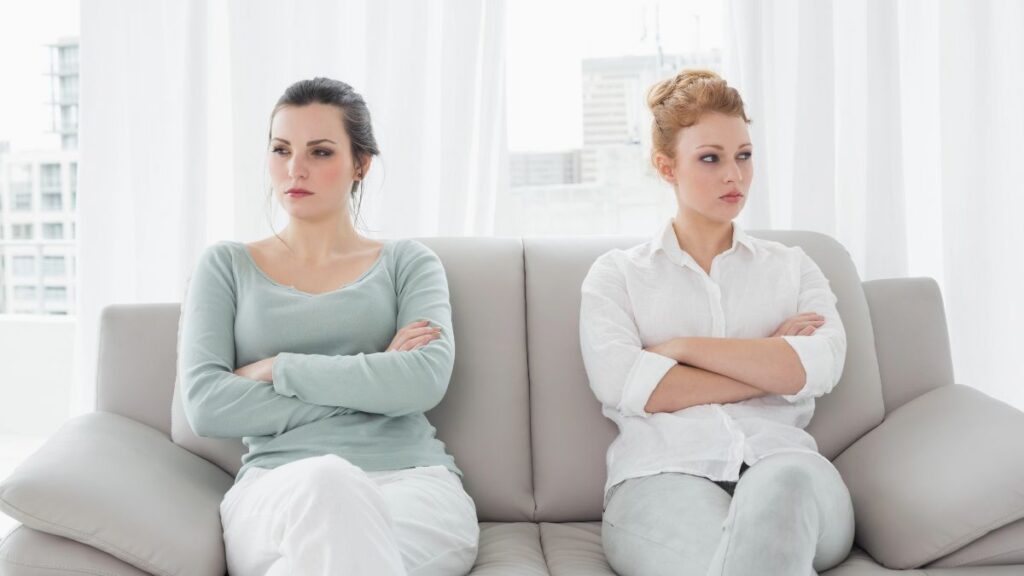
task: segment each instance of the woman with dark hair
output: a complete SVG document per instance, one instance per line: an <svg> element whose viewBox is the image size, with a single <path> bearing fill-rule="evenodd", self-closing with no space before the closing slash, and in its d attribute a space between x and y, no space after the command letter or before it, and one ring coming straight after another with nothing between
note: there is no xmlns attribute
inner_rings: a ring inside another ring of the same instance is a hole
<svg viewBox="0 0 1024 576"><path fill-rule="evenodd" d="M653 86L647 98L653 117L652 162L660 177L673 187L679 210L647 242L627 250L614 250L596 259L583 284L580 323L581 347L590 385L603 407L603 413L618 425L619 435L608 450L602 538L609 564L622 576L743 576L750 575L807 576L839 564L849 553L853 538L853 510L848 490L831 462L818 453L814 438L804 430L813 415L816 397L829 393L840 379L845 361L846 337L829 282L802 249L749 236L733 221L744 207L753 175L753 153L744 106L738 92L712 71L688 70Z"/></svg>
<svg viewBox="0 0 1024 576"><path fill-rule="evenodd" d="M365 178L378 151L365 101L349 85L322 77L295 83L286 90L271 114L268 150L272 192L288 214L289 224L278 234L250 244L224 240L204 250L192 275L184 308L179 360L185 414L198 436L242 438L248 449L241 468L220 506L228 568L232 576L374 574L454 575L467 573L475 562L479 533L474 503L462 487L461 473L423 413L442 401L453 369L454 343L446 275L438 257L421 243L409 240L374 241L359 234L353 223Z"/></svg>

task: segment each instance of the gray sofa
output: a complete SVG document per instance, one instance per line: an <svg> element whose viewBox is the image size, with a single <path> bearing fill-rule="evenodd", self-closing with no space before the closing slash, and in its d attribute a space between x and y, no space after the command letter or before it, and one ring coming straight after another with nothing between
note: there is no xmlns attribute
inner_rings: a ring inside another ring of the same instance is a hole
<svg viewBox="0 0 1024 576"><path fill-rule="evenodd" d="M833 239L816 233L772 231L751 234L803 247L830 279L849 338L844 377L832 393L820 399L809 430L845 478L854 500L857 528L855 550L844 563L826 573L830 576L870 576L900 573L937 576L987 576L1024 574L1024 413L954 381L943 308L937 285L927 278L861 282L847 252ZM587 386L578 346L579 287L593 259L610 248L634 245L643 239L473 239L424 239L443 260L449 276L457 347L455 370L446 399L428 415L465 473L465 485L477 504L482 530L476 575L612 575L600 549L600 524L606 448L616 433ZM217 505L239 466L242 442L197 438L187 426L174 390L179 303L109 306L102 315L98 377L98 411L70 420L0 486L0 509L23 523L0 542L0 576L87 574L110 576L154 574L221 575L225 571Z"/></svg>

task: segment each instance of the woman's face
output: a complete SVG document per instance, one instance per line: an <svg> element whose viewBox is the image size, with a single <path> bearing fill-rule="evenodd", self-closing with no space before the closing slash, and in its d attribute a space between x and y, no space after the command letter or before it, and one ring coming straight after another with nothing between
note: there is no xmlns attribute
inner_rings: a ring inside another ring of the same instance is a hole
<svg viewBox="0 0 1024 576"><path fill-rule="evenodd" d="M674 160L658 153L656 160L660 175L675 187L680 213L689 212L691 216L697 215L714 222L729 223L739 214L745 205L753 174L750 139L746 122L740 117L711 112L702 115L696 124L680 130L677 136Z"/></svg>
<svg viewBox="0 0 1024 576"><path fill-rule="evenodd" d="M368 161L361 167L357 166L351 152L351 145L343 123L342 111L334 106L316 103L298 107L288 106L277 111L272 122L268 158L269 171L274 195L291 217L315 219L337 216L338 212L348 213L348 202L353 181L362 178L369 165ZM310 194L299 193L302 189Z"/></svg>

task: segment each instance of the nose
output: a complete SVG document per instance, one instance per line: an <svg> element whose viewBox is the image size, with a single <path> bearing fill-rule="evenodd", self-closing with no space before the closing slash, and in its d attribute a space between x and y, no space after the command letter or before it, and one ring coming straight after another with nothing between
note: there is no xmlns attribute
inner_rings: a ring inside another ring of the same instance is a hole
<svg viewBox="0 0 1024 576"><path fill-rule="evenodd" d="M288 176L294 179L301 178L305 178L308 174L304 159L300 155L295 154L288 160Z"/></svg>
<svg viewBox="0 0 1024 576"><path fill-rule="evenodd" d="M724 179L724 183L738 183L743 181L743 176L742 171L738 163L734 160L729 162L725 172Z"/></svg>

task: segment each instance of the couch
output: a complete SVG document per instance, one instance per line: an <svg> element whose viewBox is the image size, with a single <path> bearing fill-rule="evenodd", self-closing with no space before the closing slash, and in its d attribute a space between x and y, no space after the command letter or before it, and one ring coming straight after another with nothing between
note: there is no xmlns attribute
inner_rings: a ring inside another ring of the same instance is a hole
<svg viewBox="0 0 1024 576"><path fill-rule="evenodd" d="M825 573L829 576L998 576L1024 573L1024 413L954 381L946 323L938 284L924 277L861 282L846 249L827 235L795 231L751 231L751 235L803 247L829 278L849 339L843 377L833 392L819 400L809 428L823 454L834 461L851 491L856 517L855 547L847 561ZM444 261L449 280L456 340L456 363L447 396L428 416L465 473L464 484L476 501L481 527L480 552L472 575L613 575L602 553L600 535L606 448L616 434L587 385L578 345L579 286L593 260L605 251L641 243L639 238L434 238L424 240ZM0 576L80 575L139 576L146 574L221 575L225 572L218 504L240 465L241 441L195 437L184 418L176 388L176 344L180 304L111 305L102 312L97 379L97 411L71 419L0 485L0 510L22 523L0 542Z"/></svg>

